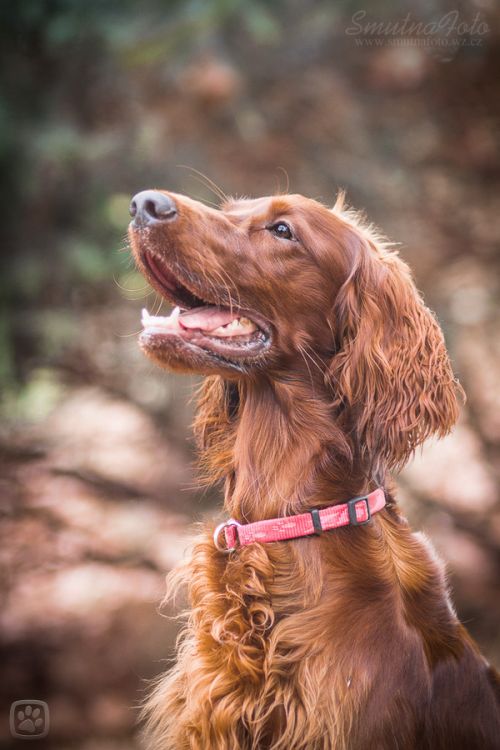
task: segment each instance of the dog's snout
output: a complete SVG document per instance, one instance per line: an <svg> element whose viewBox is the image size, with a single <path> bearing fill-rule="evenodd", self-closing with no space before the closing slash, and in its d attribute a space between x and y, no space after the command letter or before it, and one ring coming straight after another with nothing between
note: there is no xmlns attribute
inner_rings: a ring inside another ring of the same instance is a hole
<svg viewBox="0 0 500 750"><path fill-rule="evenodd" d="M132 199L129 209L130 214L133 219L133 224L137 226L146 226L162 222L169 221L175 218L177 214L177 208L172 198L161 192L154 190L147 190L137 193Z"/></svg>

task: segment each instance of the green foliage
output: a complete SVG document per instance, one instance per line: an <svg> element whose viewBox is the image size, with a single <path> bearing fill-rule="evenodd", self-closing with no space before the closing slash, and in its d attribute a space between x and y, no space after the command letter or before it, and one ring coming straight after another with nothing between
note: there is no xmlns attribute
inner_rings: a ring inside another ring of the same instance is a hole
<svg viewBox="0 0 500 750"><path fill-rule="evenodd" d="M4 389L0 402L0 414L3 419L19 423L43 421L54 409L61 400L64 390L52 369L38 369L32 371L28 382L16 389L11 386Z"/></svg>

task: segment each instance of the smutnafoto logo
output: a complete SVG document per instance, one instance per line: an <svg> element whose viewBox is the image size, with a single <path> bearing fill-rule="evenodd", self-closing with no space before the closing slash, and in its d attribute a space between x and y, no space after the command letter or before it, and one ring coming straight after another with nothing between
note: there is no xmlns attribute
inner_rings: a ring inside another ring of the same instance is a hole
<svg viewBox="0 0 500 750"><path fill-rule="evenodd" d="M49 709L46 702L38 700L20 700L12 703L10 711L10 728L11 734L14 738L23 739L40 739L47 736L49 729Z"/></svg>
<svg viewBox="0 0 500 750"><path fill-rule="evenodd" d="M453 52L462 47L479 47L483 45L485 38L490 32L489 25L478 12L473 18L463 17L458 10L451 10L439 17L432 17L424 20L415 17L410 13L398 18L388 19L378 19L369 17L367 10L361 9L352 14L351 22L345 29L345 34L353 39L356 47L380 47L384 46L403 47L418 47L424 50Z"/></svg>

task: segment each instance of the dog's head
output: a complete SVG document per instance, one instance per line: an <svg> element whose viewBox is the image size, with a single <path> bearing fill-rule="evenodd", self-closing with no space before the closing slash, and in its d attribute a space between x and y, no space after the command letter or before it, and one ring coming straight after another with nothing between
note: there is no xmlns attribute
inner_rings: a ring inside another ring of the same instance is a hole
<svg viewBox="0 0 500 750"><path fill-rule="evenodd" d="M130 239L136 262L155 289L176 306L169 317L155 317L144 311L141 345L146 354L169 369L220 375L227 379L290 379L306 377L330 394L334 412L347 418L350 430L364 450L393 466L403 464L417 445L432 433L445 434L457 419L456 386L439 326L417 292L406 264L351 213L343 210L340 200L333 210L300 195L292 195L228 201L218 211L182 195L154 190L139 192L131 202Z"/></svg>

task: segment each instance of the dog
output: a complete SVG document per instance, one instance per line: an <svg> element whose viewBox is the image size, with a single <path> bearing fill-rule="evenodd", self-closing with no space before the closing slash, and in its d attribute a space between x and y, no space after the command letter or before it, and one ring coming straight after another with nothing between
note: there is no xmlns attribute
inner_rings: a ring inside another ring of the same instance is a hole
<svg viewBox="0 0 500 750"><path fill-rule="evenodd" d="M390 472L399 470L429 435L445 436L457 420L461 388L453 375L440 326L415 287L410 271L397 252L338 197L333 210L298 194L225 201L219 210L174 192L147 190L136 194L131 203L130 243L137 266L157 292L176 306L167 318L144 312L140 345L144 353L163 368L204 375L194 428L207 481L223 481L225 522L202 533L187 564L174 574L170 586L187 585L191 610L178 647L177 664L159 680L148 702L148 748L163 750L488 750L500 747L500 681L457 618L448 595L443 567L425 537L412 533L396 504Z"/></svg>

